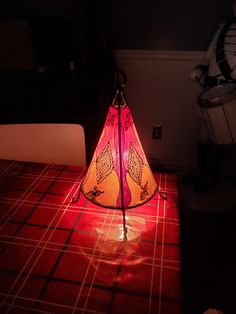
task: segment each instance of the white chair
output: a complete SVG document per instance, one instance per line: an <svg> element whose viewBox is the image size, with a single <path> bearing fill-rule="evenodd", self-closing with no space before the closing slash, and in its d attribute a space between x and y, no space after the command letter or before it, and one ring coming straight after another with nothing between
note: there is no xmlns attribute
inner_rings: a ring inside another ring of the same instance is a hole
<svg viewBox="0 0 236 314"><path fill-rule="evenodd" d="M76 124L5 124L0 126L0 158L3 159L38 162L73 165L84 166L86 165L86 154L84 128L80 125Z"/></svg>

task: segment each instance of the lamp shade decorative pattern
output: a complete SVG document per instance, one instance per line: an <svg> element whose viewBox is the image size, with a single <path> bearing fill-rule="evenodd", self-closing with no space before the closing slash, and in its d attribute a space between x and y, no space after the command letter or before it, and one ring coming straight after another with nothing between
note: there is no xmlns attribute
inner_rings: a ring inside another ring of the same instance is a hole
<svg viewBox="0 0 236 314"><path fill-rule="evenodd" d="M81 190L86 198L102 207L125 209L141 205L149 200L154 195L157 190L157 185L150 168L139 138L131 113L122 89L117 89L117 92L108 112L103 130L86 175L81 185Z"/></svg>

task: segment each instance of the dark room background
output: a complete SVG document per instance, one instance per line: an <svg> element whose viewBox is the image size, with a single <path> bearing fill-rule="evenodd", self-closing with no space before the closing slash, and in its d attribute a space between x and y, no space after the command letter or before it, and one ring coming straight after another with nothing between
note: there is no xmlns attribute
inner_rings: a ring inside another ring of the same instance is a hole
<svg viewBox="0 0 236 314"><path fill-rule="evenodd" d="M218 23L232 12L232 0L167 1L147 0L143 1L129 0L103 0L99 1L87 0L9 0L0 2L0 79L1 83L0 104L0 123L33 123L38 122L79 123L84 125L88 146L88 160L90 158L102 126L109 102L113 94L113 76L116 66L116 62L113 52L118 50L189 51L205 51Z"/></svg>

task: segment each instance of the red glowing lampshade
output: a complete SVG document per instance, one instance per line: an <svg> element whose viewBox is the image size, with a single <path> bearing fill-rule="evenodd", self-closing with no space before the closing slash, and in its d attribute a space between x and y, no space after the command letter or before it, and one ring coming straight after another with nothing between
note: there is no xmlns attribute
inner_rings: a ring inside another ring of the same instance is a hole
<svg viewBox="0 0 236 314"><path fill-rule="evenodd" d="M118 85L117 92L108 112L103 130L86 175L81 185L81 190L87 199L96 204L103 207L125 209L141 205L149 200L154 195L157 190L157 185L154 178L148 163L138 135L136 129L130 110L123 91L122 85Z"/></svg>

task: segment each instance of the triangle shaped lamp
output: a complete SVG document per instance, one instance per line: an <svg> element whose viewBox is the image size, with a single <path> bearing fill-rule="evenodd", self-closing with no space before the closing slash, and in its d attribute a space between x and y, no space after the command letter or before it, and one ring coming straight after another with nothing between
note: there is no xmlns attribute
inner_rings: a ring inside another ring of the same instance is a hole
<svg viewBox="0 0 236 314"><path fill-rule="evenodd" d="M104 126L86 175L81 184L81 191L88 200L100 206L115 209L121 209L123 212L124 232L126 235L125 220L125 210L133 207L140 206L152 198L158 189L157 185L149 165L139 138L131 112L126 98L124 92L123 87L126 82L126 77L125 73L121 72L124 80L120 83L116 83L116 93L107 115Z"/></svg>

